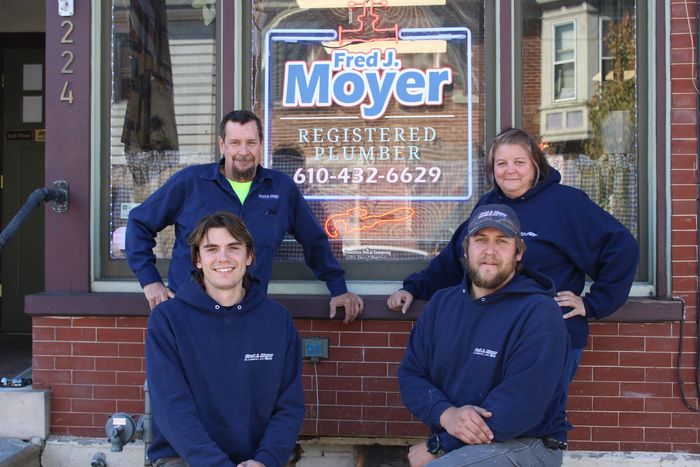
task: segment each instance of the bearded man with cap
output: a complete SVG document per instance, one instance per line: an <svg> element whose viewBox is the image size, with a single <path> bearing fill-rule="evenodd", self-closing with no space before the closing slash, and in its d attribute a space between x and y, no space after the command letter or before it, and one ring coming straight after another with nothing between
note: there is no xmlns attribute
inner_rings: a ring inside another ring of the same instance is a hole
<svg viewBox="0 0 700 467"><path fill-rule="evenodd" d="M478 207L471 216L463 246L466 275L461 285L438 291L426 306L411 334L407 349L398 371L401 394L406 407L430 428L433 434L425 441L409 448L410 467L435 466L528 465L560 466L566 446L566 433L571 427L565 413L567 376L563 370L569 346L569 337L559 307L554 299L555 291L553 281L520 263L525 249L517 216L508 206L493 204Z"/></svg>

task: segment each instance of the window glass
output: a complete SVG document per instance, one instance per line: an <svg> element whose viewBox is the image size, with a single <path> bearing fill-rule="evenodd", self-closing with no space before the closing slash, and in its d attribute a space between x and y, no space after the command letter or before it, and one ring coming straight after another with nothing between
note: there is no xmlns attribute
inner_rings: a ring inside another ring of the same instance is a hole
<svg viewBox="0 0 700 467"><path fill-rule="evenodd" d="M644 44L639 41L646 36L638 31L640 7L635 0L563 2L545 2L537 0L525 0L522 4L522 54L520 75L529 77L520 86L522 127L530 133L538 136L552 166L561 172L562 183L580 188L594 201L621 221L639 241L642 252L646 251L646 193L644 170L646 153L644 135L639 133L640 122L646 121L644 102L638 91L639 79L644 77ZM639 272L637 280L648 279L643 272ZM554 93L549 87L554 82ZM642 266L648 260L642 257Z"/></svg>
<svg viewBox="0 0 700 467"><path fill-rule="evenodd" d="M399 279L423 266L447 244L455 228L464 221L483 191L483 171L479 162L483 158L485 113L484 70L484 0L364 2L298 0L294 1L253 1L251 24L253 42L251 62L254 110L265 121L265 165L287 172L297 184L329 237L334 252L352 279ZM310 278L300 246L288 235L278 253L274 277L278 279Z"/></svg>
<svg viewBox="0 0 700 467"><path fill-rule="evenodd" d="M111 4L110 65L111 82L108 126L108 166L109 192L103 195L110 200L108 208L109 240L109 260L124 259L124 234L129 210L142 201L165 182L174 172L188 165L216 161L216 10L214 2L182 0L114 0ZM158 258L169 258L174 235L171 227L159 233L155 252ZM109 262L103 258L103 268L109 269Z"/></svg>
<svg viewBox="0 0 700 467"><path fill-rule="evenodd" d="M554 26L555 47L554 54L554 73L555 81L554 86L555 100L571 99L576 97L575 68L575 47L574 22Z"/></svg>

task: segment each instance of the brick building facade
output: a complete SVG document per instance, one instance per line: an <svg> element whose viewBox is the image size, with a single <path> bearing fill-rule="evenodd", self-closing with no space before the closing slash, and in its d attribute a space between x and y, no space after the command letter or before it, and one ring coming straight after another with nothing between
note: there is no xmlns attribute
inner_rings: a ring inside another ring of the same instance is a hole
<svg viewBox="0 0 700 467"><path fill-rule="evenodd" d="M682 400L682 391L691 407L698 408L695 362L697 355L698 237L698 121L696 3L679 0L671 0L654 5L670 14L669 48L670 92L668 131L670 154L657 156L667 161L668 199L658 199L657 205L665 203L670 211L669 238L661 231L656 241L670 252L670 288L661 299L635 299L605 322L592 323L589 343L569 395L568 414L575 428L569 435L572 450L617 450L700 452L700 414L688 409ZM144 304L125 294L104 294L91 298L86 282L87 252L88 239L89 195L87 179L72 184L73 214L51 227L61 229L71 222L81 224L79 235L66 245L67 251L48 252L47 268L55 268L47 277L47 293L27 298L27 310L33 317L33 373L35 388L51 389L51 433L55 435L103 436L106 417L117 410L139 415L143 410L145 370L144 343L147 312ZM318 309L294 315L301 335L330 338L330 358L316 365L304 363L304 382L307 411L302 436L341 437L369 437L381 439L423 437L428 431L403 407L395 374L416 315L396 316L382 309L384 297L369 298L365 317L347 325L322 318L326 311L321 301L307 304ZM57 265L76 254L83 279L62 277ZM48 110L47 140L60 133L65 138L81 134L76 128L67 132L57 129L58 112ZM61 33L58 18L47 17L47 43L57 43ZM80 114L74 125L89 124L88 103L78 101L73 110ZM47 45L47 73L60 69L55 46ZM64 160L71 165L81 147L89 153L89 141L78 141ZM60 171L47 146L47 180ZM684 334L679 386L676 373L680 333ZM678 321L680 305L673 298L683 300L684 321ZM89 82L89 67L78 79ZM666 83L655 83L663 93Z"/></svg>

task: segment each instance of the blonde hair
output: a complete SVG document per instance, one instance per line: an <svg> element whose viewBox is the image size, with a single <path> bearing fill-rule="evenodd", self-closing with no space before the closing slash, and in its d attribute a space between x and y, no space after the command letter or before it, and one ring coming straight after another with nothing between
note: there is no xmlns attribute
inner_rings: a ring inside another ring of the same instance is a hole
<svg viewBox="0 0 700 467"><path fill-rule="evenodd" d="M493 140L485 161L485 170L488 183L490 188L494 187L495 183L494 170L494 164L495 152L500 145L505 144L518 145L527 151L531 158L536 170L536 177L533 185L547 178L550 172L550 167L543 152L533 137L523 130L515 128L507 128L497 135Z"/></svg>

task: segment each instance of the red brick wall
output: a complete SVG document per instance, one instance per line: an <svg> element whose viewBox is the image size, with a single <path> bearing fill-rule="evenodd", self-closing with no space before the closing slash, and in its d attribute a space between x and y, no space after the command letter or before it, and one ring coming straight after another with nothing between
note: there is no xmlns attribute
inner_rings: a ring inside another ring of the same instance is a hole
<svg viewBox="0 0 700 467"><path fill-rule="evenodd" d="M314 320L298 320L297 325L302 336L328 337L330 342L329 359L317 365L319 411L316 410L316 389L313 364L305 364L304 371L305 400L307 405L306 419L301 432L305 435L401 437L425 434L425 427L413 420L411 415L404 407L400 397L396 371L404 352L413 322L356 321L348 325L337 322ZM318 433L316 429L316 416L318 412Z"/></svg>
<svg viewBox="0 0 700 467"><path fill-rule="evenodd" d="M104 436L104 425L109 414L116 412L143 414L143 385L146 377L144 347L146 318L102 317L38 317L33 319L33 379L35 388L51 389L51 433L55 435Z"/></svg>
<svg viewBox="0 0 700 467"><path fill-rule="evenodd" d="M542 42L541 35L542 21L538 18L528 18L523 20L523 37L521 50L516 48L516 53L523 53L522 60L522 80L524 84L522 88L522 129L533 135L540 135L540 108L542 100L541 91L544 85L549 87L549 83L542 83L542 67L541 48Z"/></svg>
<svg viewBox="0 0 700 467"><path fill-rule="evenodd" d="M669 324L633 324L601 323L592 325L592 338L569 396L569 417L576 427L570 434L572 449L611 450L683 451L700 453L698 438L700 415L689 412L682 404L675 381L675 369L678 326ZM52 407L51 432L56 435L103 436L103 426L109 414L120 410L137 415L143 412L144 354L143 350L145 318L84 317L64 318L34 318L34 376L37 387L51 389ZM398 390L396 371L412 326L412 322L357 321L349 325L325 320L296 320L301 335L328 337L330 341L330 359L317 364L315 376L313 364L305 363L303 380L307 407L302 435L391 437L422 436L427 431L403 406ZM683 374L687 395L693 395L693 354L685 353ZM692 335L695 324L686 324L686 335ZM686 338L686 349L692 349L693 339ZM318 411L316 404L316 386L318 390Z"/></svg>

